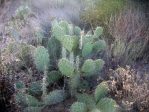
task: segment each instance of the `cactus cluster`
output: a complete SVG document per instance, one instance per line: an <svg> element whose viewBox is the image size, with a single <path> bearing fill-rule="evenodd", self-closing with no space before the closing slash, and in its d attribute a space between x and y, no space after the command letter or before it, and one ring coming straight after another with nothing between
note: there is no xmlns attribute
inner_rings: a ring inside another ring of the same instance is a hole
<svg viewBox="0 0 149 112"><path fill-rule="evenodd" d="M82 76L85 77L89 77L95 75L102 69L104 65L104 61L101 59L92 59L93 56L106 48L106 44L104 40L100 39L101 33L102 35L103 30L101 27L97 27L94 32L93 34L89 33L85 34L78 26L73 26L73 25L66 22L67 21L63 21L57 22L59 21L53 21L52 26L52 36L60 42L62 50L61 57L58 62L58 66L59 70L62 74L63 75L70 78L69 84L68 85L72 88L70 89L77 88L78 83L76 84L75 82L79 82L80 78L77 78Z"/></svg>
<svg viewBox="0 0 149 112"><path fill-rule="evenodd" d="M94 95L82 94L78 94L77 97L77 102L73 103L70 109L71 109L71 112L89 112L87 111L92 112L116 112L116 103L113 99L106 97L106 96L108 92L108 84L105 82L101 82L97 87L95 90L95 91ZM82 109L81 111L79 110Z"/></svg>
<svg viewBox="0 0 149 112"><path fill-rule="evenodd" d="M33 96L25 93L20 93L16 94L16 97L15 98L18 105L22 105L21 106L25 112L33 112L30 110L34 110L39 109L38 111L41 112L41 109L48 105L51 105L56 104L65 100L66 96L66 94L64 90L55 90L49 93L45 96L40 98L43 98L41 99L40 100Z"/></svg>
<svg viewBox="0 0 149 112"><path fill-rule="evenodd" d="M104 65L104 61L101 59L97 59L93 58L95 55L106 48L106 44L105 41L100 38L101 34L102 34L103 30L101 27L97 27L94 32L93 34L89 33L86 34L78 27L68 23L65 21L54 21L52 24L52 28L51 37L52 38L48 39L48 43L47 47L41 46L37 46L34 50L33 58L34 60L35 65L37 69L41 73L43 73L43 80L40 82L33 82L30 84L26 94L23 93L16 96L16 98L18 102L23 104L25 108L25 110L24 111L40 109L44 106L56 104L65 100L67 95L64 89L68 89L66 88L69 87L69 93L74 96L76 96L78 91L81 87L86 86L84 87L85 89L88 84L89 83L84 81L81 86L81 79L85 77L90 77L96 75L102 69ZM94 99L90 99L90 103L86 103L81 101L79 101L73 105L71 109L72 111L73 112L86 112L88 107L90 107L91 101L92 103L92 107L91 105L92 109L96 103L100 101L99 97L103 97L104 95L102 94L106 94L106 90L102 86L96 89L95 96L96 102L94 102ZM58 81L63 78L64 78L64 85L63 90L54 90L50 92L47 91L47 86L53 84L57 81ZM19 88L23 85L19 84L21 83L17 84L18 88ZM59 55L59 51L61 51L61 55ZM39 101L37 97L41 99ZM78 109L80 110L75 110Z"/></svg>

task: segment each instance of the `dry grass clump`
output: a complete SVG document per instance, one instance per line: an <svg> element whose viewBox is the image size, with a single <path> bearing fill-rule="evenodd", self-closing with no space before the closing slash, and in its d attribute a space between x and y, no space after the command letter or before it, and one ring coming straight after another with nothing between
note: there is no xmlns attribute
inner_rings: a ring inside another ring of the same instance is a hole
<svg viewBox="0 0 149 112"><path fill-rule="evenodd" d="M102 24L106 22L108 22L106 21L110 19L108 18L112 15L115 15L117 13L122 9L125 4L124 0L86 0L85 3L86 5L84 10L81 15L81 19L86 23L88 23L93 26L95 27L96 26L102 23Z"/></svg>
<svg viewBox="0 0 149 112"><path fill-rule="evenodd" d="M149 111L149 79L149 75L146 75L140 76L140 74L138 74L132 69L130 69L130 67L125 68L127 69L121 68L116 69L118 70L111 70L109 75L110 79L109 83L111 92L111 94L116 100L120 105L122 108L122 110L126 111L145 112Z"/></svg>
<svg viewBox="0 0 149 112"><path fill-rule="evenodd" d="M114 39L114 41L111 46L112 56L116 58L118 60L122 62L122 58L124 63L130 63L133 61L135 61L141 58L146 58L148 49L149 39L149 33L148 20L146 15L142 8L137 5L137 7L132 5L130 8L129 6L123 11L121 11L119 15L113 16L110 19L109 23L107 23L109 27L109 31L112 36Z"/></svg>

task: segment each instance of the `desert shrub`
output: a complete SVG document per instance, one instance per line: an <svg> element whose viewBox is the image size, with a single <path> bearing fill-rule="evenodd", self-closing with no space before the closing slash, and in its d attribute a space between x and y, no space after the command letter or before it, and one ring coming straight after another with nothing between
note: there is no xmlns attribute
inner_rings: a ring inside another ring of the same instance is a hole
<svg viewBox="0 0 149 112"><path fill-rule="evenodd" d="M113 15L118 12L123 8L125 2L123 1L125 0L111 0L113 1L109 0L86 0L87 4L85 8L85 10L86 11L82 12L81 17L84 22L87 23L91 24L93 26L97 26L97 24L99 24L104 23L108 21L110 16Z"/></svg>
<svg viewBox="0 0 149 112"><path fill-rule="evenodd" d="M116 16L111 16L109 23L108 22L109 27L109 31L112 36L113 36L114 40L114 41L111 46L112 57L114 57L117 62L126 63L132 63L132 62L142 58L146 59L146 55L147 56L145 52L147 52L148 46L148 34L149 30L148 26L147 19L144 12L141 9L141 8L133 6L129 7L129 5L127 8L118 15ZM121 60L122 58L123 60L123 61Z"/></svg>
<svg viewBox="0 0 149 112"><path fill-rule="evenodd" d="M119 104L120 104L122 110L125 111L132 111L134 110L138 112L144 112L148 111L149 107L148 103L149 101L149 88L148 74L145 74L141 76L143 77L139 76L142 75L138 73L134 70L127 66L128 67L124 68L119 67L119 68L115 70L111 70L109 74L110 80L109 82L111 94L118 103Z"/></svg>

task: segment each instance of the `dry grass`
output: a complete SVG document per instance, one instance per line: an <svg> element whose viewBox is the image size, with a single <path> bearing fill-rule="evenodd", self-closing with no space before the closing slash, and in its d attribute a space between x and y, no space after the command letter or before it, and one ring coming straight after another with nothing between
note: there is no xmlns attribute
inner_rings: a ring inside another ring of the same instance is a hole
<svg viewBox="0 0 149 112"><path fill-rule="evenodd" d="M121 68L116 69L118 70L111 70L109 74L110 79L109 83L112 97L114 97L118 103L122 108L124 111L128 111L133 112L131 111L140 112L145 112L149 111L149 78L149 74L144 75L142 76L132 69L130 69L130 67L125 68L127 69Z"/></svg>
<svg viewBox="0 0 149 112"><path fill-rule="evenodd" d="M114 41L112 45L111 46L112 54L110 54L114 57L115 57L120 60L123 59L126 63L128 62L135 61L138 59L143 57L145 49L147 48L149 40L149 28L146 15L145 14L142 10L141 8L137 7L138 8L131 6L133 7L128 7L118 15L114 16L111 17L109 22L107 23L108 25L110 34L114 37Z"/></svg>

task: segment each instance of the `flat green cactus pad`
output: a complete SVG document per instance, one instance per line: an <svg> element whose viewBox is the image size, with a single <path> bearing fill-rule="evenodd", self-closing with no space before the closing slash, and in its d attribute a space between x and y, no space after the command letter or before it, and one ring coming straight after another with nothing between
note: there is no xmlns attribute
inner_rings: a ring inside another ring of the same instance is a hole
<svg viewBox="0 0 149 112"><path fill-rule="evenodd" d="M63 75L67 77L71 77L73 74L75 69L72 63L70 62L68 62L70 61L64 58L63 58L59 60L58 67L62 74Z"/></svg>
<svg viewBox="0 0 149 112"><path fill-rule="evenodd" d="M95 31L94 32L94 38L99 38L99 36L101 36L103 32L103 28L101 27L97 27Z"/></svg>
<svg viewBox="0 0 149 112"><path fill-rule="evenodd" d="M91 59L87 59L84 63L81 70L83 71L81 72L86 73L83 75L87 76L90 76L94 74L96 67L96 66L93 60Z"/></svg>
<svg viewBox="0 0 149 112"><path fill-rule="evenodd" d="M64 36L65 34L66 36L66 32L65 29L58 25L54 25L56 26L53 26L52 31L53 38L54 36L57 40L62 41Z"/></svg>
<svg viewBox="0 0 149 112"><path fill-rule="evenodd" d="M97 105L97 109L98 107L101 111L102 112L116 112L116 103L113 99L109 98L104 98L102 99L101 99Z"/></svg>
<svg viewBox="0 0 149 112"><path fill-rule="evenodd" d="M94 43L94 48L93 46L94 51L99 52L106 49L107 45L106 47L106 42L103 40L99 40Z"/></svg>
<svg viewBox="0 0 149 112"><path fill-rule="evenodd" d="M87 107L85 103L80 102L76 102L74 103L73 103L70 110L72 111L70 112L87 112Z"/></svg>
<svg viewBox="0 0 149 112"><path fill-rule="evenodd" d="M42 46L38 46L35 50L34 57L34 61L36 66L38 70L43 71L44 71L46 66L48 66L50 59L49 61L49 57L48 50Z"/></svg>
<svg viewBox="0 0 149 112"><path fill-rule="evenodd" d="M60 72L58 71L52 71L48 74L47 78L47 82L50 84L51 84L59 80L62 76Z"/></svg>
<svg viewBox="0 0 149 112"><path fill-rule="evenodd" d="M66 95L63 90L55 90L51 92L49 94L43 98L43 102L44 101L46 105L51 105L59 103L65 100L66 96Z"/></svg>
<svg viewBox="0 0 149 112"><path fill-rule="evenodd" d="M98 71L102 70L103 67L105 63L102 59L98 59L94 61L96 65L96 70L94 71Z"/></svg>
<svg viewBox="0 0 149 112"><path fill-rule="evenodd" d="M86 43L85 43L82 50L82 56L84 57L89 56L92 52L93 48L93 44L90 42Z"/></svg>
<svg viewBox="0 0 149 112"><path fill-rule="evenodd" d="M108 91L108 84L105 82L100 83L97 87L96 87L94 96L96 101L97 104L102 98L103 98L107 95Z"/></svg>
<svg viewBox="0 0 149 112"><path fill-rule="evenodd" d="M77 46L78 42L77 41L77 37L75 36L65 35L62 41L61 41L64 48L65 48L70 52L72 52Z"/></svg>

